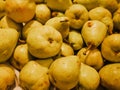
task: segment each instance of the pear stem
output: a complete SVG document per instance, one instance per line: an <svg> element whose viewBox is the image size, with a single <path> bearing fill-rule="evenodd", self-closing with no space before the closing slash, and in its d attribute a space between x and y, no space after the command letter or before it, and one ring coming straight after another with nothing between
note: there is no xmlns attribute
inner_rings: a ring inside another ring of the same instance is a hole
<svg viewBox="0 0 120 90"><path fill-rule="evenodd" d="M82 53L84 54L85 56L87 52L91 49L93 45L91 44L89 45L88 46L85 52Z"/></svg>
<svg viewBox="0 0 120 90"><path fill-rule="evenodd" d="M24 40L19 39L19 41L18 39L19 44L25 44L27 42Z"/></svg>

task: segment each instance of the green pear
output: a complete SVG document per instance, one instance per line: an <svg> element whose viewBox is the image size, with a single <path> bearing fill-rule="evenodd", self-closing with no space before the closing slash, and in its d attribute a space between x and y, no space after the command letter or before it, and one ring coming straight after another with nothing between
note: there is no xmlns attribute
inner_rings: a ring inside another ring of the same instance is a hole
<svg viewBox="0 0 120 90"><path fill-rule="evenodd" d="M79 72L81 64L81 61L80 61L78 56L74 55L69 56L63 57L57 59L50 65L49 72L49 78L51 83L57 88L61 90L69 90L73 88L78 84Z"/></svg>
<svg viewBox="0 0 120 90"><path fill-rule="evenodd" d="M66 38L68 36L69 30L69 19L65 16L61 17L54 17L48 20L45 24L45 25L49 25L53 27L60 32L63 38Z"/></svg>
<svg viewBox="0 0 120 90"><path fill-rule="evenodd" d="M112 14L109 10L103 7L98 7L91 9L89 12L89 18L92 20L99 20L104 23L106 24L107 27L108 25L108 30L109 34L112 34L113 29L113 25Z"/></svg>
<svg viewBox="0 0 120 90"><path fill-rule="evenodd" d="M109 3L108 0L98 0L99 6L105 7L106 8L112 13L116 11L118 7L118 4L117 0L109 0Z"/></svg>
<svg viewBox="0 0 120 90"><path fill-rule="evenodd" d="M76 3L84 5L87 9L88 10L90 10L96 7L98 7L98 0L85 0L87 1L83 0L73 0L74 3Z"/></svg>
<svg viewBox="0 0 120 90"><path fill-rule="evenodd" d="M46 4L37 4L36 7L35 15L35 19L42 23L43 24L45 24L47 20L49 20L51 17L51 11Z"/></svg>
<svg viewBox="0 0 120 90"><path fill-rule="evenodd" d="M2 64L0 64L0 90L11 90L13 88L15 81L15 73L13 69L8 65L4 63Z"/></svg>
<svg viewBox="0 0 120 90"><path fill-rule="evenodd" d="M58 11L63 11L63 12L68 8L70 8L68 7L72 5L72 0L45 0L45 1L47 5L51 10Z"/></svg>
<svg viewBox="0 0 120 90"><path fill-rule="evenodd" d="M5 11L5 1L4 0L0 0L0 20L4 15L5 17L6 12Z"/></svg>
<svg viewBox="0 0 120 90"><path fill-rule="evenodd" d="M86 22L83 26L82 31L81 29L81 34L83 38L83 39L85 42L88 48L95 48L99 46L102 42L105 37L106 37L108 28L107 27L104 23L98 20L90 20Z"/></svg>
<svg viewBox="0 0 120 90"><path fill-rule="evenodd" d="M39 26L38 27L43 25L38 21L36 20L31 20L25 24L22 29L22 37L25 41L30 30L33 30L31 29L35 27Z"/></svg>
<svg viewBox="0 0 120 90"><path fill-rule="evenodd" d="M83 47L84 43L81 33L80 33L75 30L70 30L72 31L69 31L68 39L68 43L71 45L74 50L79 50Z"/></svg>
<svg viewBox="0 0 120 90"><path fill-rule="evenodd" d="M6 1L5 6L6 15L15 21L19 23L21 23L26 22L30 20L34 17L35 13L36 5L34 0L24 0L18 1L20 0L13 0L15 1L11 0L6 0L5 3Z"/></svg>
<svg viewBox="0 0 120 90"><path fill-rule="evenodd" d="M110 63L112 64L108 64L104 66L100 69L99 74L101 81L102 82L100 82L102 86L106 88L106 90L119 90L120 88L120 78L119 80L120 76L120 63Z"/></svg>
<svg viewBox="0 0 120 90"><path fill-rule="evenodd" d="M120 34L118 33L119 34L115 33L117 34L113 34L106 37L103 41L101 45L101 52L103 57L107 60L111 62L120 62Z"/></svg>
<svg viewBox="0 0 120 90"><path fill-rule="evenodd" d="M0 29L0 62L4 62L8 60L11 56L13 52L15 47L16 47L19 36L19 33L17 32L18 31L12 28L5 28L7 29L3 28L5 29Z"/></svg>
<svg viewBox="0 0 120 90"><path fill-rule="evenodd" d="M17 69L20 70L24 67L24 65L30 61L31 58L32 60L32 57L30 53L28 52L28 48L27 44L20 44L19 46L18 44L14 50L13 54L10 60L10 62L12 65L13 66Z"/></svg>
<svg viewBox="0 0 120 90"><path fill-rule="evenodd" d="M53 27L48 25L44 25L44 26L32 28L34 29L32 31L31 29L27 37L27 39L28 51L31 52L29 53L35 57L40 58L46 58L54 56L58 54L61 48L63 40L62 42L62 36L59 31L58 31L54 28Z"/></svg>
<svg viewBox="0 0 120 90"><path fill-rule="evenodd" d="M70 23L70 27L74 29L78 29L78 30L82 28L83 24L88 20L89 16L88 15L88 11L85 6L84 6L80 4L75 4L71 5L67 10L66 8L65 15L66 16L69 18Z"/></svg>
<svg viewBox="0 0 120 90"><path fill-rule="evenodd" d="M83 63L81 63L81 65L79 77L79 90L97 90L98 87L100 83L100 77L98 72L92 67Z"/></svg>
<svg viewBox="0 0 120 90"><path fill-rule="evenodd" d="M48 74L48 68L42 66L36 62L34 61L29 61L21 70L19 75L20 85L23 89L28 90L48 90L50 85L49 78L47 72Z"/></svg>
<svg viewBox="0 0 120 90"><path fill-rule="evenodd" d="M77 53L77 57L78 55L82 63L86 64L96 69L97 70L101 69L102 66L103 68L104 63L102 55L99 49L95 48L97 49L92 49L88 50L86 54L83 53L85 52L87 48L83 47L85 48L80 49Z"/></svg>

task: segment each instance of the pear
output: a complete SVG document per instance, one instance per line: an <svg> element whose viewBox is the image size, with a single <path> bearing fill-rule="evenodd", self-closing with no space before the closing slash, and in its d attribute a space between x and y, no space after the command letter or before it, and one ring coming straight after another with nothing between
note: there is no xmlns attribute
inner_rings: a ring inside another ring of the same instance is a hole
<svg viewBox="0 0 120 90"><path fill-rule="evenodd" d="M81 29L84 23L88 20L89 16L88 15L88 11L85 6L84 6L80 4L74 4L70 6L65 12L65 16L67 16L69 18L70 22L70 27L74 29Z"/></svg>
<svg viewBox="0 0 120 90"><path fill-rule="evenodd" d="M99 20L104 23L108 26L108 30L109 34L112 34L113 29L113 25L112 14L109 10L103 7L98 7L91 9L89 12L89 18L92 20Z"/></svg>
<svg viewBox="0 0 120 90"><path fill-rule="evenodd" d="M4 15L5 17L6 12L5 11L5 1L4 0L0 0L0 20Z"/></svg>
<svg viewBox="0 0 120 90"><path fill-rule="evenodd" d="M70 30L69 32L68 39L68 43L72 46L73 50L79 50L83 47L84 43L81 33L75 30Z"/></svg>
<svg viewBox="0 0 120 90"><path fill-rule="evenodd" d="M85 42L88 48L95 48L99 46L101 44L105 37L106 37L108 28L107 27L104 23L98 20L88 20L83 26L82 31L81 29L81 34L83 38L83 39Z"/></svg>
<svg viewBox="0 0 120 90"><path fill-rule="evenodd" d="M79 87L80 85L79 90L97 90L98 87L100 83L100 77L98 72L92 67L83 63L81 63L81 65L79 77Z"/></svg>
<svg viewBox="0 0 120 90"><path fill-rule="evenodd" d="M57 59L50 65L49 72L49 78L51 83L57 88L61 90L69 90L73 88L78 84L79 72L81 64L81 61L80 61L78 56L74 55L69 56L63 57Z"/></svg>
<svg viewBox="0 0 120 90"><path fill-rule="evenodd" d="M88 10L90 10L96 7L98 7L98 0L85 0L87 1L83 0L73 0L73 3L76 3L84 5L87 9Z"/></svg>
<svg viewBox="0 0 120 90"><path fill-rule="evenodd" d="M103 67L104 63L102 55L99 49L95 48L97 49L92 49L88 50L86 54L83 53L85 52L87 48L83 47L85 48L80 49L77 53L77 57L78 55L82 63L86 64L96 69L97 70L101 69Z"/></svg>
<svg viewBox="0 0 120 90"><path fill-rule="evenodd" d="M61 56L65 56L74 55L74 49L68 44L64 42L63 41L61 48L61 53L60 51L61 55Z"/></svg>
<svg viewBox="0 0 120 90"><path fill-rule="evenodd" d="M52 14L51 17L60 17L65 16L64 12L56 11L52 11L51 14Z"/></svg>
<svg viewBox="0 0 120 90"><path fill-rule="evenodd" d="M7 16L14 20L15 21L19 23L21 23L26 22L30 20L34 17L35 13L36 5L34 0L19 0L21 1L17 0L12 1L14 0L6 0L5 9Z"/></svg>
<svg viewBox="0 0 120 90"><path fill-rule="evenodd" d="M119 80L120 76L120 63L110 63L112 64L108 64L104 66L100 69L99 74L101 81L101 85L105 87L106 89L107 90L119 90L120 88L120 78Z"/></svg>
<svg viewBox="0 0 120 90"><path fill-rule="evenodd" d="M30 61L31 58L32 60L32 57L30 53L28 52L28 48L27 44L20 44L19 46L18 44L14 50L13 55L10 60L10 62L12 65L13 66L17 69L20 70L24 67L24 65Z"/></svg>
<svg viewBox="0 0 120 90"><path fill-rule="evenodd" d="M15 47L16 47L19 36L19 34L15 29L11 28L5 28L7 29L3 28L5 29L0 29L0 63L3 62L7 61L11 56L13 52Z"/></svg>
<svg viewBox="0 0 120 90"><path fill-rule="evenodd" d="M43 24L45 24L47 20L49 20L51 17L51 11L46 4L37 4L36 7L35 15L35 19L42 23Z"/></svg>
<svg viewBox="0 0 120 90"><path fill-rule="evenodd" d="M107 60L111 62L120 62L120 34L118 33L119 34L115 33L117 34L113 34L106 37L103 41L101 45L101 52L103 57Z"/></svg>
<svg viewBox="0 0 120 90"><path fill-rule="evenodd" d="M49 25L53 27L60 32L63 38L63 39L67 37L69 32L69 21L68 17L64 16L62 17L54 17L48 20L45 24L45 25Z"/></svg>
<svg viewBox="0 0 120 90"><path fill-rule="evenodd" d="M12 89L15 82L15 73L13 69L8 65L4 63L2 64L0 64L0 90L8 90Z"/></svg>
<svg viewBox="0 0 120 90"><path fill-rule="evenodd" d="M48 7L52 10L56 11L60 11L64 12L67 8L70 8L68 7L72 5L72 0L45 0L46 3Z"/></svg>
<svg viewBox="0 0 120 90"><path fill-rule="evenodd" d="M52 62L54 61L53 58L46 58L44 59L39 59L35 60L36 62L45 67L49 68Z"/></svg>
<svg viewBox="0 0 120 90"><path fill-rule="evenodd" d="M39 26L38 27L43 25L38 21L36 20L31 20L25 24L22 29L22 37L25 41L30 30L33 30L31 29L35 27Z"/></svg>
<svg viewBox="0 0 120 90"><path fill-rule="evenodd" d="M27 38L28 52L29 50L30 54L34 56L34 57L41 58L46 58L54 56L58 54L61 48L63 40L62 42L62 36L59 31L58 31L54 28L52 26L44 25L44 26L32 28L35 30L31 30L28 35Z"/></svg>
<svg viewBox="0 0 120 90"><path fill-rule="evenodd" d="M109 0L109 3L108 0L98 0L99 6L105 7L106 8L112 13L116 11L118 7L118 4L117 0Z"/></svg>
<svg viewBox="0 0 120 90"><path fill-rule="evenodd" d="M50 85L50 84L48 76L47 72L48 74L48 68L42 66L36 62L34 61L29 61L21 70L19 76L20 81L20 85L23 89L28 90L48 90L48 89Z"/></svg>
<svg viewBox="0 0 120 90"><path fill-rule="evenodd" d="M46 0L35 0L35 3L38 4L38 3L42 3Z"/></svg>

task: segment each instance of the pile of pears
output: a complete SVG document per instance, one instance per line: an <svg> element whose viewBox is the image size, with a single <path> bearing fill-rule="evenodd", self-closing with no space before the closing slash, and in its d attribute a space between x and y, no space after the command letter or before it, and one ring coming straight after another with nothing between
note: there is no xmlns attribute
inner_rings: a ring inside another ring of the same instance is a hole
<svg viewBox="0 0 120 90"><path fill-rule="evenodd" d="M0 90L120 90L120 0L59 0L0 0Z"/></svg>

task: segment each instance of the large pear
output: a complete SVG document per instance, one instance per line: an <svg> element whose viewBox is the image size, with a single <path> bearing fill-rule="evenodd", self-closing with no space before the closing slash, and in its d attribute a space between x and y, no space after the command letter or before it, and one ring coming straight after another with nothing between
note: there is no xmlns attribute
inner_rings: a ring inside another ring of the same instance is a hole
<svg viewBox="0 0 120 90"><path fill-rule="evenodd" d="M112 62L120 62L120 34L114 34L107 36L103 41L101 45L101 52L104 58L109 61Z"/></svg>
<svg viewBox="0 0 120 90"><path fill-rule="evenodd" d="M58 31L54 28L52 26L44 25L44 26L32 28L34 29L30 31L27 37L28 51L34 56L38 58L46 58L54 56L58 54L61 48L62 42L62 36L59 31Z"/></svg>
<svg viewBox="0 0 120 90"><path fill-rule="evenodd" d="M19 32L18 34L17 30L11 28L8 28L4 29L0 29L0 62L4 62L8 60L11 56L13 52L15 47L16 47L19 36Z"/></svg>

